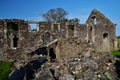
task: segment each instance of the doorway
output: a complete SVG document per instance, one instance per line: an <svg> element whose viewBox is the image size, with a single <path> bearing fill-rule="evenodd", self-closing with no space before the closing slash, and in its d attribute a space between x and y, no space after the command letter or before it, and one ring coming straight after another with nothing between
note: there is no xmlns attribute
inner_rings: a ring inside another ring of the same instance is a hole
<svg viewBox="0 0 120 80"><path fill-rule="evenodd" d="M108 33L104 33L103 36L103 51L106 52L110 51L109 38L109 37Z"/></svg>
<svg viewBox="0 0 120 80"><path fill-rule="evenodd" d="M55 52L53 48L50 48L49 54L50 53L49 55L51 59L51 61L53 61L54 62L56 58L56 56Z"/></svg>

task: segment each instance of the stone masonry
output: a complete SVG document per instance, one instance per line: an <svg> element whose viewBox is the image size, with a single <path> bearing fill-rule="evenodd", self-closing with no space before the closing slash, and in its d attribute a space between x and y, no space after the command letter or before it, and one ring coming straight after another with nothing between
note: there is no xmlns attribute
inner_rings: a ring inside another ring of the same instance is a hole
<svg viewBox="0 0 120 80"><path fill-rule="evenodd" d="M4 56L5 55L15 52L17 50L19 50L30 53L29 52L29 51L34 50L40 47L41 46L45 45L56 39L63 38L71 38L76 37L81 39L81 40L90 44L94 44L95 48L96 51L101 52L108 52L114 49L114 40L116 37L115 33L116 31L116 24L113 23L100 12L98 10L94 9L91 13L86 22L86 24L82 24L75 22L71 22L73 23L68 22L64 23L65 22L60 23L46 22L26 21L18 19L0 19L0 47L1 51L0 55ZM30 24L35 24L37 25L37 29L34 31L30 30ZM22 51L21 53L23 53Z"/></svg>

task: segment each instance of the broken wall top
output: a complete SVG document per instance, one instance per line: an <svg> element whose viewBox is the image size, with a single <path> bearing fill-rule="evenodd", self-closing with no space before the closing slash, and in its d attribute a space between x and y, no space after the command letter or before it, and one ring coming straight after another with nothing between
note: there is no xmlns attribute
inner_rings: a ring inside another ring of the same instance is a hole
<svg viewBox="0 0 120 80"><path fill-rule="evenodd" d="M112 23L106 16L99 11L95 9L91 12L91 13L86 22L86 24L93 25L100 25L104 26L103 25L108 26L111 25L109 26L114 25L116 26L116 24ZM65 23L67 22L57 23L48 22L34 21L27 21L19 19L0 19L0 22L5 22L3 21L8 22L19 22L17 23L22 22L29 24L33 24L32 23L34 24L45 25L57 24L61 24L72 25L80 24L79 23L73 22L74 23L69 22ZM95 24L95 22L96 22L96 23Z"/></svg>
<svg viewBox="0 0 120 80"><path fill-rule="evenodd" d="M20 19L0 19L0 21L11 22L26 22L24 20Z"/></svg>
<svg viewBox="0 0 120 80"><path fill-rule="evenodd" d="M91 13L86 22L86 24L95 25L108 25L106 26L110 25L114 25L106 16L99 11L95 9L91 12Z"/></svg>

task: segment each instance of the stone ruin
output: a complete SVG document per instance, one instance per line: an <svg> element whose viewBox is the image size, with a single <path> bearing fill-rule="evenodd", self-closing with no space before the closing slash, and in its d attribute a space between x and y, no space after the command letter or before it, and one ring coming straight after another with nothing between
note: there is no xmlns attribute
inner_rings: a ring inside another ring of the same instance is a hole
<svg viewBox="0 0 120 80"><path fill-rule="evenodd" d="M96 9L91 12L91 13L86 22L86 24L82 24L75 22L68 22L64 23L64 22L60 23L46 22L26 21L17 19L1 19L0 22L0 53L1 60L9 60L13 59L17 62L13 61L15 65L19 68L21 68L17 70L21 71L26 70L26 66L33 67L39 66L30 62L35 60L39 60L41 56L41 54L46 55L41 57L46 58L46 56L48 61L41 65L40 63L41 68L39 69L30 69L33 73L29 75L29 77L27 75L28 72L24 73L23 77L27 80L32 80L27 78L32 77L33 80L119 80L120 74L120 59L115 57L108 53L112 50L118 49L117 45L115 31L116 33L116 24L114 24L100 12ZM31 30L31 24L35 24L37 26L36 30ZM19 59L18 63L17 59ZM23 62L25 61L26 63Z"/></svg>
<svg viewBox="0 0 120 80"><path fill-rule="evenodd" d="M85 24L81 24L76 22L69 22L63 23L65 22L60 23L46 22L28 21L26 21L18 19L1 19L0 22L0 47L1 51L0 55L2 56L2 59L4 55L5 56L19 54L23 54L31 52L35 50L48 44L56 39L65 38L75 38L73 37L79 38L83 41L90 44L94 44L96 52L108 52L114 49L115 45L114 44L114 40L116 37L115 33L116 31L116 24L113 23L100 12L98 10L94 9L91 13L87 20ZM31 24L35 24L37 26L36 30L31 30Z"/></svg>

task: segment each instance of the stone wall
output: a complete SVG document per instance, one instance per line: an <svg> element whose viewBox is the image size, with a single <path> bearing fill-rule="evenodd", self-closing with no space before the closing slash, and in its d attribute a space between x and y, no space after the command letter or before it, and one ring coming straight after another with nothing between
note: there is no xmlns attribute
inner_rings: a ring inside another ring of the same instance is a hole
<svg viewBox="0 0 120 80"><path fill-rule="evenodd" d="M38 48L47 44L56 39L63 38L75 38L73 37L79 38L83 41L92 44L93 44L97 47L95 47L96 51L103 52L109 51L113 50L114 46L114 40L116 36L115 35L115 28L116 24L114 24L100 12L97 10L93 10L88 18L88 19L86 22L86 24L82 24L75 22L58 23L48 22L27 21L16 19L1 19L0 22L0 47L2 51L2 52L6 53L6 51L9 55L10 51L15 51L19 52L23 51L28 52L32 51ZM36 31L33 31L29 28L31 27L30 24L36 24L37 26L37 27ZM68 47L70 47L69 45Z"/></svg>
<svg viewBox="0 0 120 80"><path fill-rule="evenodd" d="M116 24L114 24L100 12L99 11L95 9L95 10L92 11L91 14L86 22L87 26L88 24L89 41L95 43L96 47L96 49L97 51L106 52L113 50L114 42L114 40L116 36L115 37L116 27L115 29Z"/></svg>
<svg viewBox="0 0 120 80"><path fill-rule="evenodd" d="M56 56L56 57L59 61L61 59L65 59L78 55L79 54L87 47L87 43L83 41L79 38L65 38L63 39L59 39L58 43L55 50Z"/></svg>

